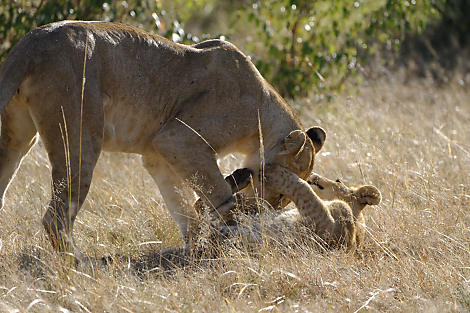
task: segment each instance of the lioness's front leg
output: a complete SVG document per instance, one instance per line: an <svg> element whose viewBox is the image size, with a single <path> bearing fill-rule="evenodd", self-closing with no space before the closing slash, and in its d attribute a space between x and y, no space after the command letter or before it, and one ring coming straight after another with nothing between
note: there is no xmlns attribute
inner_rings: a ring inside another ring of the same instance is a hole
<svg viewBox="0 0 470 313"><path fill-rule="evenodd" d="M193 206L194 198L194 194L192 191L183 180L173 169L171 165L159 155L143 156L143 164L156 183L163 198L170 214L176 223L182 235L186 245L190 245L192 238L192 231L196 229L194 225L197 221L197 215Z"/></svg>
<svg viewBox="0 0 470 313"><path fill-rule="evenodd" d="M171 166L176 174L184 180L191 182L192 187L208 206L214 208L223 218L235 205L235 201L230 187L226 182L219 169L217 164L215 152L208 142L204 140L192 129L178 120L174 119L166 124L159 132L153 141L153 145L157 153L163 157Z"/></svg>

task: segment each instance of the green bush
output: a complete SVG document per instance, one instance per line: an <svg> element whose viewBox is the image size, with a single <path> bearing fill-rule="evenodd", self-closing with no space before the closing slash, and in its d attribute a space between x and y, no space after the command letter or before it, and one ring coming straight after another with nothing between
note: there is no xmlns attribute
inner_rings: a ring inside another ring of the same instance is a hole
<svg viewBox="0 0 470 313"><path fill-rule="evenodd" d="M385 46L391 49L398 48L406 31L414 30L420 31L431 14L435 14L431 1L367 0L350 1L346 0L322 1L300 0L266 0L254 2L251 7L238 13L241 17L248 10L248 19L258 28L257 41L250 46L252 51L260 50L260 41L265 54L261 57L256 58L255 63L266 78L279 88L281 94L288 97L303 95L313 89L336 90L344 87L345 78L359 72L361 62L379 47Z"/></svg>

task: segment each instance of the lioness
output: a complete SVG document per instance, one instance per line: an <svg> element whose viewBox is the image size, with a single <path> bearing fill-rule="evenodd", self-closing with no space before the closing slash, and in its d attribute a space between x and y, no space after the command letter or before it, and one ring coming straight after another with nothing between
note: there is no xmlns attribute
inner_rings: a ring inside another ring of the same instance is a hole
<svg viewBox="0 0 470 313"><path fill-rule="evenodd" d="M0 75L0 109L1 119L0 156L0 191L3 206L3 195L22 159L36 141L37 131L45 145L52 168L53 195L42 221L54 248L60 251L73 251L79 255L73 242L72 231L74 221L89 189L94 168L102 150L141 154L144 165L158 186L170 213L188 244L196 214L193 207L194 194L186 183L189 179L199 187L195 190L218 214L225 215L234 205L234 198L217 165L216 159L232 152L238 152L247 156L244 166L258 174L261 165L260 151L264 151L264 162L282 164L301 178L306 179L312 170L315 153L322 148L326 133L319 127L311 128L306 132L286 102L263 78L247 57L233 45L224 41L212 40L189 46L174 43L166 39L123 24L99 22L65 21L46 25L30 32L11 50L2 67ZM262 196L275 206L281 194L267 185ZM259 177L255 177L255 187L259 187ZM263 142L260 149L260 134Z"/></svg>

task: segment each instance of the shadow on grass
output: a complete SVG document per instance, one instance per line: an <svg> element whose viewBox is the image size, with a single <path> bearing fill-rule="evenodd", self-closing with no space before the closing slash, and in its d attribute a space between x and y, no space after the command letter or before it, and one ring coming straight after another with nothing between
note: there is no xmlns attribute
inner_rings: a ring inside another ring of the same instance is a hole
<svg viewBox="0 0 470 313"><path fill-rule="evenodd" d="M70 264L70 267L78 271L85 272L114 268L120 268L130 272L140 278L157 275L170 276L179 270L193 270L210 267L215 262L221 254L212 249L208 253L208 249L191 250L183 248L172 248L159 251L149 251L137 256L131 256L119 255L99 257L87 257L86 265L82 263L74 265ZM48 257L44 251L34 248L18 255L17 260L18 270L25 275L32 277L33 279L42 278L49 275L55 275L58 266L67 266L66 260L61 263L59 257L55 259L62 264L46 264L51 262L45 261Z"/></svg>

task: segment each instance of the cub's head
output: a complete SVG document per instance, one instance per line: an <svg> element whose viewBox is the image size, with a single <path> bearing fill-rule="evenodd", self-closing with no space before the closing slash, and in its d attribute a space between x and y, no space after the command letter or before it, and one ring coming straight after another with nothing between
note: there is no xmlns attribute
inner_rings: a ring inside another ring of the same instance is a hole
<svg viewBox="0 0 470 313"><path fill-rule="evenodd" d="M363 210L366 205L378 205L381 201L381 192L374 186L370 185L366 185L358 187L347 187L342 181L338 179L335 181L330 180L315 173L312 173L307 180L315 192L321 199L329 201L336 200L336 199L344 201L350 205L353 211L355 217Z"/></svg>

